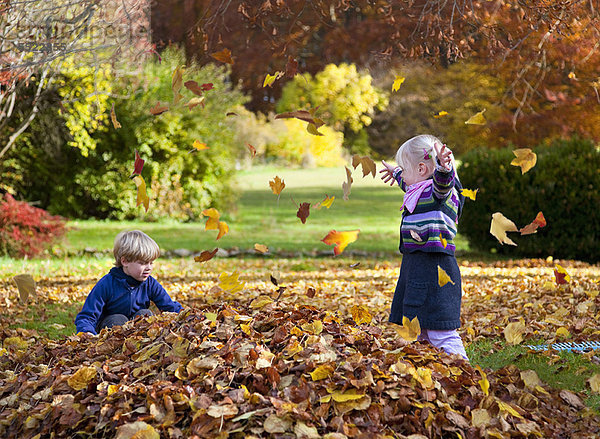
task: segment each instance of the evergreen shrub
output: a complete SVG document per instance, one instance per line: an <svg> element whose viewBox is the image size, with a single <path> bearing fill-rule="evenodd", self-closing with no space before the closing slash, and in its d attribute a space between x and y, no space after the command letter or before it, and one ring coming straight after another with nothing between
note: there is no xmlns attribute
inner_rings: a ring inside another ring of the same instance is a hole
<svg viewBox="0 0 600 439"><path fill-rule="evenodd" d="M458 171L463 187L470 189L479 189L475 202L468 199L459 225L460 233L467 237L472 247L484 251L495 249L500 253L528 257L552 257L593 262L600 262L600 149L590 141L574 138L532 148L537 155L537 165L523 175L520 168L510 164L515 157L511 147L497 150L475 149L462 156L462 164ZM546 227L538 229L537 234L521 236L518 232L509 232L508 235L518 246L502 245L490 234L491 217L494 212L500 212L521 228L533 221L539 211L542 211L547 221Z"/></svg>

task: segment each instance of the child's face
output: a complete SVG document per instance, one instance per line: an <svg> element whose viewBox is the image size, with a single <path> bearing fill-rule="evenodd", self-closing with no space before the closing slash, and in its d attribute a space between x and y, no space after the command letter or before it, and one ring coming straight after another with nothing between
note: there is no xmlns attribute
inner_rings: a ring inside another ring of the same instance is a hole
<svg viewBox="0 0 600 439"><path fill-rule="evenodd" d="M152 271L154 261L145 262L141 261L130 262L122 258L121 261L123 267L123 271L128 275L139 281L145 281L150 275Z"/></svg>

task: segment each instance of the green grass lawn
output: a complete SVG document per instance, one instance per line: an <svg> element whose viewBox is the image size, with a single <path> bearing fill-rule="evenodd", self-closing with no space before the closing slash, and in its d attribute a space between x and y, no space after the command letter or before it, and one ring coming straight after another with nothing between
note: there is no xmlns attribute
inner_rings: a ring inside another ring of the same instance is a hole
<svg viewBox="0 0 600 439"><path fill-rule="evenodd" d="M217 231L204 231L204 221L189 223L171 222L148 223L141 221L120 222L87 220L70 222L71 229L68 233L65 248L72 253L88 248L103 250L111 249L115 235L121 230L134 228L143 230L155 239L162 249L169 250L184 248L197 251L211 249L216 247L250 249L257 243L267 245L271 251L327 251L332 248L320 241L330 231L360 230L359 239L347 247L347 251L383 252L389 254L397 254L402 196L402 191L383 183L379 176L375 178L369 175L363 179L360 167L353 172L354 181L348 201L343 200L342 182L346 179L344 167L307 169L259 168L241 172L237 176L240 197L236 205L227 210L223 210L221 219L228 223L231 231L216 242ZM336 196L331 208L312 209L305 224L295 215L301 202L315 203L323 200L325 195ZM278 201L268 184L276 175L283 179L286 185ZM456 249L464 251L468 249L467 241L458 235Z"/></svg>

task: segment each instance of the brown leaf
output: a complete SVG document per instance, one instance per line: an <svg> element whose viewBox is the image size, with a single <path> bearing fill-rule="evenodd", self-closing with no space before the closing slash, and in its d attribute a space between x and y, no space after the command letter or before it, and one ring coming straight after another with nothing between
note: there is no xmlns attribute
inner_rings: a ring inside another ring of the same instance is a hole
<svg viewBox="0 0 600 439"><path fill-rule="evenodd" d="M201 262L199 263L205 262L210 260L215 256L218 251L218 248L216 248L212 251L202 251L200 255L195 257L194 258L195 262Z"/></svg>
<svg viewBox="0 0 600 439"><path fill-rule="evenodd" d="M164 105L162 105L161 106L160 101L158 101L155 106L150 109L150 113L153 115L159 115L169 110L169 107Z"/></svg>
<svg viewBox="0 0 600 439"><path fill-rule="evenodd" d="M306 222L306 220L310 214L310 203L304 202L300 204L300 205L296 215L301 221L304 225Z"/></svg>

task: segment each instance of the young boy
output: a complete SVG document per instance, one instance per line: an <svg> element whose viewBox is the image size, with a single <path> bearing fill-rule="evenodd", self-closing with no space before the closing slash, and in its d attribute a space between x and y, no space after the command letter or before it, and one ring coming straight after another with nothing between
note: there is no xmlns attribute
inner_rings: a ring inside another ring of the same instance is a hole
<svg viewBox="0 0 600 439"><path fill-rule="evenodd" d="M159 248L155 241L144 233L138 230L120 232L115 238L113 251L115 259L115 266L97 282L86 299L82 309L75 318L76 332L86 332L96 335L101 329L123 324L139 315L149 316L153 313L148 309L152 300L161 311L178 312L183 308L180 303L173 301L157 280L150 276L153 266L153 262L160 254Z"/></svg>

